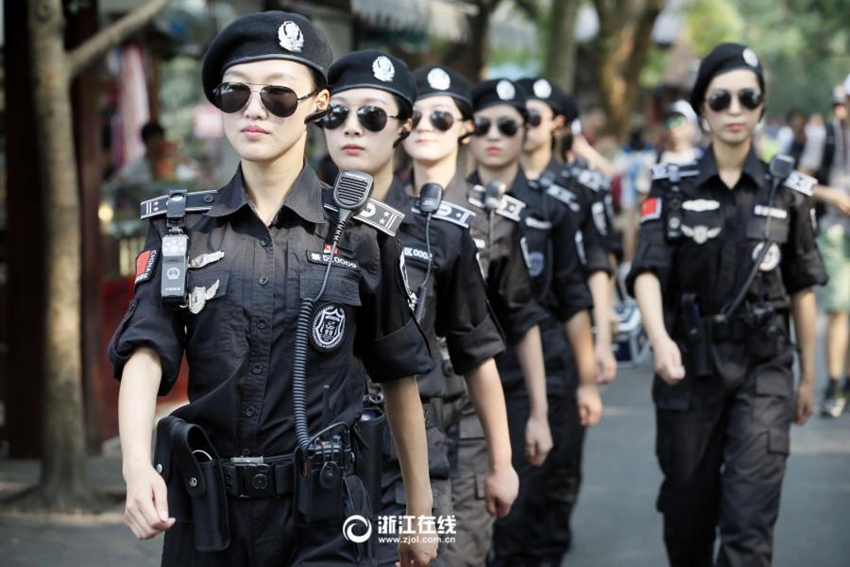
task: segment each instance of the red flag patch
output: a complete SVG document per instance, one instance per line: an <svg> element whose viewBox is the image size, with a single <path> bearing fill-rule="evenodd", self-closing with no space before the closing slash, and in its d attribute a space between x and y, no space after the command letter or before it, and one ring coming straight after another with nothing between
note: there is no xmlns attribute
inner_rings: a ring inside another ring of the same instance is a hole
<svg viewBox="0 0 850 567"><path fill-rule="evenodd" d="M641 223L652 220L658 219L661 217L662 207L662 199L654 197L645 200L641 208Z"/></svg>
<svg viewBox="0 0 850 567"><path fill-rule="evenodd" d="M156 249L142 251L138 256L136 260L136 274L134 284L134 286L142 282L148 281L152 276L160 252Z"/></svg>

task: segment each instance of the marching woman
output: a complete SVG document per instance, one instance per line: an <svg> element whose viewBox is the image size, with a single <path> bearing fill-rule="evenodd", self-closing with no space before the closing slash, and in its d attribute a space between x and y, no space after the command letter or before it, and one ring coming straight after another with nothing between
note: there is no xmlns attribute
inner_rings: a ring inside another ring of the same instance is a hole
<svg viewBox="0 0 850 567"><path fill-rule="evenodd" d="M642 206L639 244L627 285L638 300L654 352L656 375L653 390L657 422L657 455L664 477L657 505L664 518L664 538L671 566L769 566L772 558L773 528L778 516L781 488L788 454L790 422L804 423L812 412L816 305L812 287L827 280L815 239L811 214L813 179L792 170L793 162L775 157L769 166L757 158L752 145L752 134L765 109L764 71L755 52L741 44L720 44L702 61L689 103L709 127L713 141L703 157L691 164L656 165L649 197ZM795 390L793 371L794 352L790 332L792 319L800 365L800 378ZM720 545L715 558L715 536L719 527Z"/></svg>
<svg viewBox="0 0 850 567"><path fill-rule="evenodd" d="M464 376L484 428L492 465L487 481L487 500L493 508L505 514L516 496L518 479L511 465L511 453L503 391L493 358L505 350L501 333L488 305L487 292L476 257L477 250L468 228L476 214L466 208L441 200L444 185L406 189L393 174L394 147L424 120L421 114L412 112L417 89L408 67L400 59L371 49L348 54L330 66L331 95L329 111L322 121L330 155L339 168L361 170L375 177L374 197L405 214L398 235L404 247L404 256L415 314L430 343L435 369L418 378L419 389L425 413L431 482L434 496L434 514L438 519L452 514L444 403L447 381L455 375ZM389 452L384 472L381 515L398 516L405 508L397 465L391 447L385 447ZM398 559L394 546L379 543L379 564L393 566ZM447 347L448 365L441 360L440 338ZM455 565L438 555L437 563L448 566Z"/></svg>
<svg viewBox="0 0 850 567"><path fill-rule="evenodd" d="M342 530L345 517L369 515L368 498L356 469L360 452L353 426L363 402L352 382L362 381L361 364L381 386L402 469L409 515L430 515L432 500L427 474L426 440L415 376L433 367L426 342L408 306L401 244L393 235L398 222L379 223L375 218L399 219L373 199L358 213L366 194L363 175L345 178L362 189L351 200L330 191L303 160L307 125L321 117L328 105L327 71L333 57L325 36L302 15L267 11L239 18L217 35L203 61L202 78L205 95L221 111L225 135L242 160L232 180L220 190L186 194L178 192L142 204L142 216L152 220L144 251L138 257L134 299L110 342L110 357L120 380L119 420L127 494L125 521L140 540L165 531L162 565L372 565L368 545L355 543ZM164 395L174 386L184 353L189 366L189 403L158 423L154 467L150 459L151 433L157 394ZM403 564L429 565L437 546L419 541L399 544Z"/></svg>

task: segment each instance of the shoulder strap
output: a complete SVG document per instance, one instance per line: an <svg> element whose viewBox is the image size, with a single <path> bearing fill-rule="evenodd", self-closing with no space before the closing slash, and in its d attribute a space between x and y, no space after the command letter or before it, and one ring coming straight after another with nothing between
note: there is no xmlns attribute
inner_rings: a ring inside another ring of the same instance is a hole
<svg viewBox="0 0 850 567"><path fill-rule="evenodd" d="M572 210L576 212L579 210L580 206L574 193L559 185L555 184L551 184L546 189L546 194L566 205Z"/></svg>
<svg viewBox="0 0 850 567"><path fill-rule="evenodd" d="M205 191L191 192L186 195L186 213L201 213L210 210L213 206L217 197L218 190L207 190ZM165 195L141 202L140 208L140 219L146 219L151 218L166 214L169 195Z"/></svg>
<svg viewBox="0 0 850 567"><path fill-rule="evenodd" d="M817 180L810 176L794 170L785 181L784 185L789 188L810 197L813 195L814 188L817 184Z"/></svg>
<svg viewBox="0 0 850 567"><path fill-rule="evenodd" d="M685 164L679 164L663 163L654 165L652 169L652 181L669 179L677 173L679 178L694 177L699 174L699 170L697 162L692 162Z"/></svg>
<svg viewBox="0 0 850 567"><path fill-rule="evenodd" d="M518 199L509 195L504 195L498 208L495 212L501 216L517 222L521 222L521 211L526 207L525 203Z"/></svg>
<svg viewBox="0 0 850 567"><path fill-rule="evenodd" d="M608 189L610 185L606 176L598 171L586 169L581 169L576 178L577 182L593 192L599 192Z"/></svg>
<svg viewBox="0 0 850 567"><path fill-rule="evenodd" d="M364 209L358 214L354 218L360 222L368 225L391 236L395 236L405 216L402 212L380 201L370 198ZM328 203L324 203L325 208L334 211L338 211L337 207Z"/></svg>
<svg viewBox="0 0 850 567"><path fill-rule="evenodd" d="M476 215L475 213L465 208L445 200L442 200L437 211L433 213L432 218L449 222L467 229L471 226L472 222ZM422 214L418 208L414 206L413 211L419 214Z"/></svg>

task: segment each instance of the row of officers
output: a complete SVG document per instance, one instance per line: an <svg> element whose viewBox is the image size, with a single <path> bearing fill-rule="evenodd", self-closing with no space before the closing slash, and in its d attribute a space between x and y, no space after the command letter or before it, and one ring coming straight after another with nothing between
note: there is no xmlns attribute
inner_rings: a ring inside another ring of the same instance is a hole
<svg viewBox="0 0 850 567"><path fill-rule="evenodd" d="M606 178L567 153L565 164L553 159L553 137L579 114L572 99L545 78L485 81L472 87L459 73L438 65L411 70L397 57L368 49L334 60L326 37L305 18L288 12L264 12L237 19L216 37L203 60L202 88L222 114L225 135L242 160L231 181L218 191L175 191L140 206L151 227L137 263L134 297L108 348L120 387L119 420L127 494L125 521L138 539L165 532L162 565L529 565L558 565L571 544L570 516L578 494L584 429L599 422L602 406L596 383L614 379L610 326L614 243ZM699 163L655 169L652 193L643 207L640 245L626 286L638 299L655 353L658 459L665 477L658 502L671 566L769 565L791 420L804 421L811 411L815 306L811 287L825 280L810 218L812 182L779 159L767 166L756 158L749 139L764 109L764 73L754 52L740 45L723 44L702 62L691 103L711 127L714 144ZM385 517L452 518L452 537L438 542L421 522L395 544L361 536ZM341 172L332 188L321 183L303 158L309 124L323 128L330 155ZM189 365L189 403L158 422L153 456L151 435L156 399L174 385L184 355ZM413 175L407 186L393 176L393 152L400 143L413 160ZM791 318L803 372L795 394L792 374ZM475 170L465 178L457 164L463 145L474 158Z"/></svg>

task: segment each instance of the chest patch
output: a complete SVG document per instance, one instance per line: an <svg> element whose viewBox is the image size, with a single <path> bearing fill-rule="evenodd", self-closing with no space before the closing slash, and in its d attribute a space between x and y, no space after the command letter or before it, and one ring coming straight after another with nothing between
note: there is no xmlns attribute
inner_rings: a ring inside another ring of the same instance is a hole
<svg viewBox="0 0 850 567"><path fill-rule="evenodd" d="M788 213L786 210L762 205L756 205L754 208L754 215L762 217L770 217L783 220L788 218Z"/></svg>
<svg viewBox="0 0 850 567"><path fill-rule="evenodd" d="M210 287L199 286L192 289L189 296L188 308L190 312L197 315L202 311L205 306L207 301L215 297L220 285L220 280L216 280Z"/></svg>
<svg viewBox="0 0 850 567"><path fill-rule="evenodd" d="M427 251L421 249L405 246L404 249L404 255L406 258L415 260L423 262L428 262L433 256L433 254L429 255Z"/></svg>
<svg viewBox="0 0 850 567"><path fill-rule="evenodd" d="M326 265L330 259L330 246L326 245L325 251L321 252L307 251L307 260L312 263ZM356 271L360 269L358 264L352 260L347 259L341 256L337 253L333 259L333 265Z"/></svg>
<svg viewBox="0 0 850 567"><path fill-rule="evenodd" d="M701 245L708 241L708 240L716 238L721 232L721 227L710 228L704 225L700 225L693 227L688 226L683 224L681 227L684 235L692 239L696 243Z"/></svg>
<svg viewBox="0 0 850 567"><path fill-rule="evenodd" d="M682 207L684 210L694 212L705 212L718 210L720 207L720 203L715 200L698 199L696 200L691 200L683 202Z"/></svg>
<svg viewBox="0 0 850 567"><path fill-rule="evenodd" d="M312 324L311 341L314 347L318 350L324 352L328 352L333 350L341 344L345 336L346 326L347 321L345 308L341 304L331 303L325 305L318 310L314 316Z"/></svg>
<svg viewBox="0 0 850 567"><path fill-rule="evenodd" d="M779 264L781 260L781 251L777 243L771 243L766 254L759 267L760 270L766 272L774 270ZM763 249L764 243L761 243L756 246L753 252L753 260L757 259Z"/></svg>

